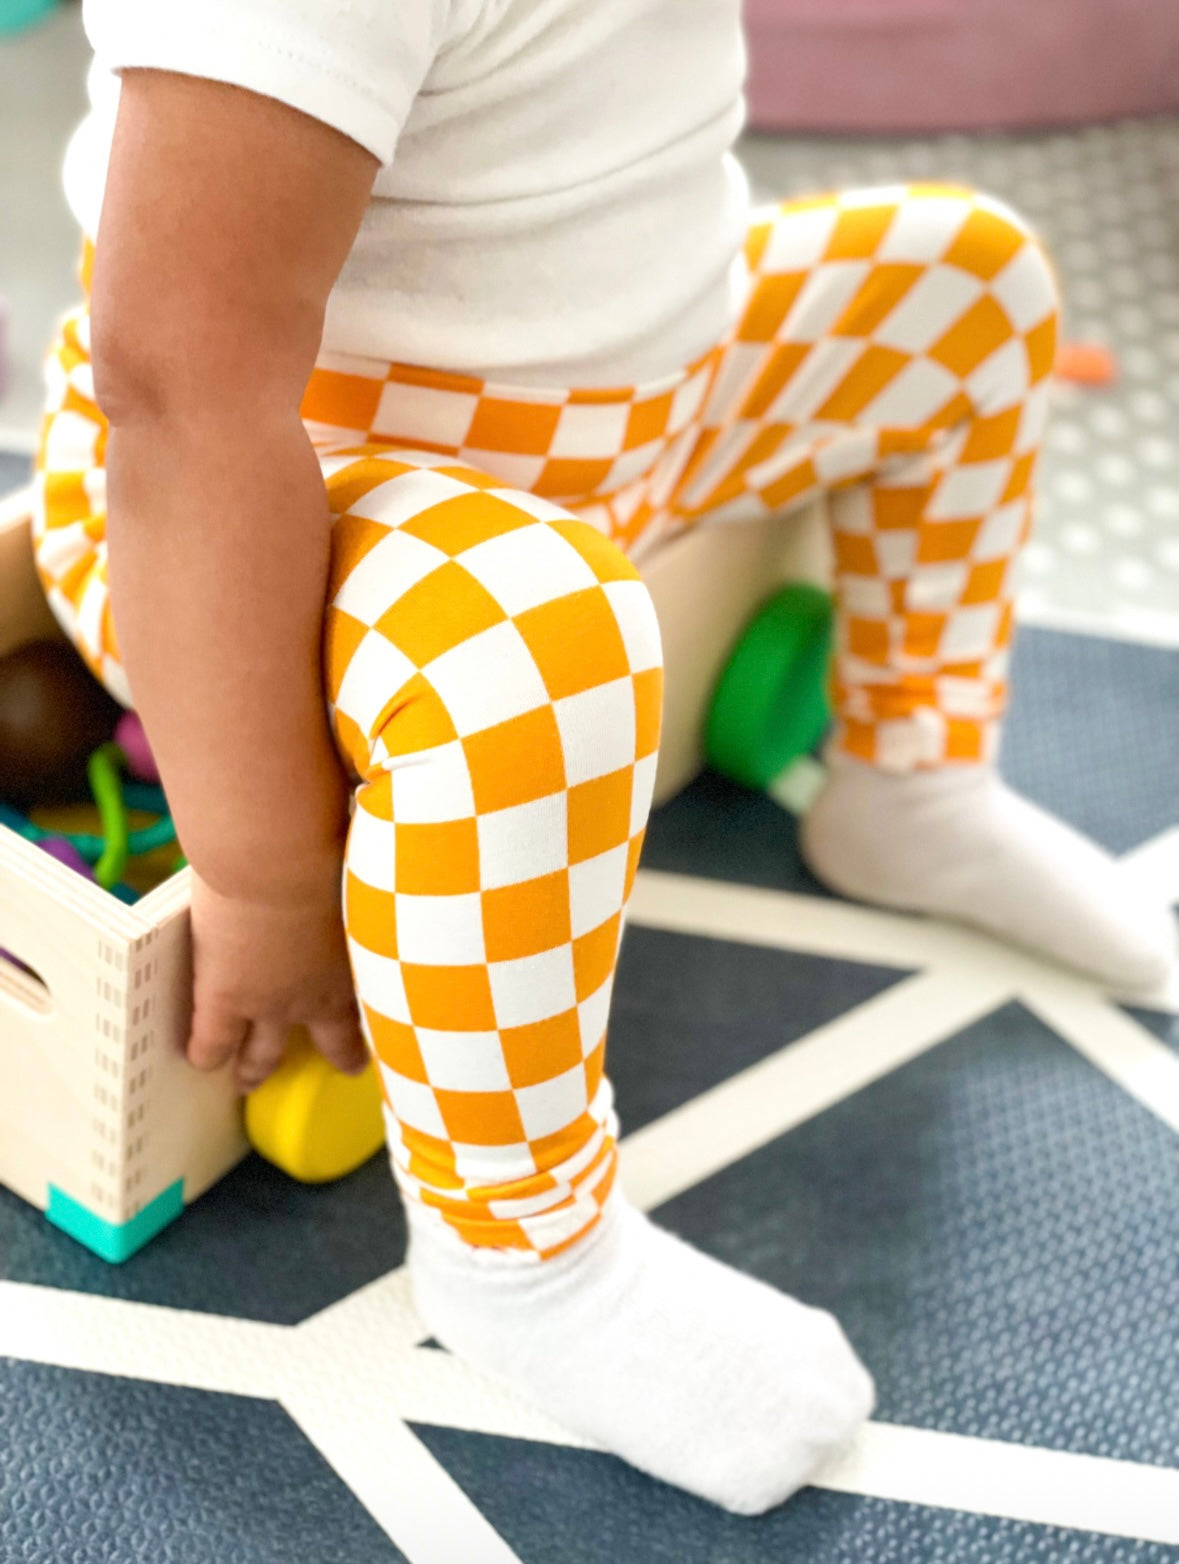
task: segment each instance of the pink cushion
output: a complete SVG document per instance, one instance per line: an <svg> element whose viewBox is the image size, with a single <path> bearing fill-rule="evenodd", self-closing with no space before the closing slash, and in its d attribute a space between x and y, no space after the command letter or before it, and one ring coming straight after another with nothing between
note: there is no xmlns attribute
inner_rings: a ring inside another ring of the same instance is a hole
<svg viewBox="0 0 1179 1564"><path fill-rule="evenodd" d="M1179 0L745 0L751 69L749 95L751 123L755 128L834 131L972 129L1071 123L1179 109Z"/></svg>

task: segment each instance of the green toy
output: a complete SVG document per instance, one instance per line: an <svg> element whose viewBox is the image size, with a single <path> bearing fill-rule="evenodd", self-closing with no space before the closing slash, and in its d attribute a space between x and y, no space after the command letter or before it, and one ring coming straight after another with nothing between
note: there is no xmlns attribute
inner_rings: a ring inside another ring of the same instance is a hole
<svg viewBox="0 0 1179 1564"><path fill-rule="evenodd" d="M94 878L99 885L126 900L134 900L136 896L120 883L128 859L176 841L176 833L160 788L122 780L126 757L118 744L109 741L99 746L90 756L87 768L90 787L102 827L101 834L66 832L38 827L7 807L0 812L0 822L36 844L56 837L70 843L84 861L94 866ZM127 814L128 807L148 809L161 815L160 819L137 831L130 831Z"/></svg>
<svg viewBox="0 0 1179 1564"><path fill-rule="evenodd" d="M834 605L829 593L806 583L791 583L763 604L742 634L719 680L707 718L705 741L707 760L721 774L755 790L766 791L792 808L792 800L780 795L782 775L816 747L831 721L827 682L833 647Z"/></svg>

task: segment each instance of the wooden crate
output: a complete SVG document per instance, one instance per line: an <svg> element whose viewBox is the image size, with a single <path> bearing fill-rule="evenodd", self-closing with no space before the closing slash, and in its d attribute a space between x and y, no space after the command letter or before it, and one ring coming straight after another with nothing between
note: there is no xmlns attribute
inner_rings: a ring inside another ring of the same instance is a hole
<svg viewBox="0 0 1179 1564"><path fill-rule="evenodd" d="M0 1182L47 1212L48 1218L108 1261L125 1260L246 1154L243 1111L227 1070L211 1076L194 1071L183 1059L186 997L190 989L189 874L182 871L130 908L0 826L0 944L41 976L37 984L0 959ZM756 605L786 576L822 579L827 565L818 511L784 529L780 523L699 529L662 548L643 570L660 620L667 669L664 730L655 801L663 802L694 778L703 763L702 738L707 703L729 651ZM33 496L26 491L0 502L0 654L38 636L58 634L33 569L29 528Z"/></svg>
<svg viewBox="0 0 1179 1564"><path fill-rule="evenodd" d="M756 608L783 582L804 580L830 585L832 557L824 503L818 502L786 518L772 517L756 522L701 527L675 538L638 565L653 599L661 631L665 670L662 738L653 802L658 807L691 782L704 766L704 731L710 699L732 650Z"/></svg>
<svg viewBox="0 0 1179 1564"><path fill-rule="evenodd" d="M242 1107L228 1070L209 1076L193 1070L183 1058L186 997L190 989L189 874L182 871L130 908L0 826L0 944L39 974L37 983L0 959L0 1182L46 1212L50 1220L108 1261L127 1259L247 1153ZM57 634L33 571L29 532L30 497L26 492L0 502L0 654L38 636Z"/></svg>

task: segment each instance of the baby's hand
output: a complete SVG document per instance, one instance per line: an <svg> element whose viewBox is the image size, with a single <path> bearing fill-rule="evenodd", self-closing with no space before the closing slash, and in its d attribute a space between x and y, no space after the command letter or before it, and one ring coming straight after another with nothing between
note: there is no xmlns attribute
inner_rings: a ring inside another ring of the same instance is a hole
<svg viewBox="0 0 1179 1564"><path fill-rule="evenodd" d="M200 1070L213 1070L236 1058L236 1083L243 1093L256 1088L282 1061L289 1029L301 1022L319 1051L340 1069L356 1074L368 1060L354 998L341 914L339 867L328 866L320 890L280 904L237 899L216 893L194 873L192 903L195 973L191 1033L186 1050L189 1061Z"/></svg>

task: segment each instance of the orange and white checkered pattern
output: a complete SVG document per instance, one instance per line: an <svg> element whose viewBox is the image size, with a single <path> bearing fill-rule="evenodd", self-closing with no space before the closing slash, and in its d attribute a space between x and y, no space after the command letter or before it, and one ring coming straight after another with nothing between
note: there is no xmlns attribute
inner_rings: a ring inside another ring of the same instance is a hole
<svg viewBox="0 0 1179 1564"><path fill-rule="evenodd" d="M898 770L990 755L1005 695L1012 562L1028 530L1033 473L1045 422L1058 314L1053 274L1037 242L1007 208L962 189L906 186L795 202L758 216L748 236L748 298L727 340L659 386L563 391L500 386L450 373L323 354L307 386L302 409L336 518L323 650L334 734L358 785L347 858L345 917L367 1035L381 1067L393 1164L406 1195L465 1241L533 1257L555 1254L593 1225L616 1172L616 1128L603 1051L615 964L654 782L660 703L659 639L650 602L631 562L686 526L736 522L831 493L840 615L835 685L839 743L855 755ZM65 318L48 364L48 397L38 460L37 558L52 608L110 690L128 698L107 602L103 415L94 403L85 306Z"/></svg>
<svg viewBox="0 0 1179 1564"><path fill-rule="evenodd" d="M1013 562L1030 528L1033 477L1046 422L1060 314L1052 265L1028 228L1002 203L953 187L902 186L821 197L764 213L749 233L750 293L705 412L703 432L674 497L676 512L688 524L783 511L820 491L831 494L839 614L834 696L840 746L860 758L896 770L992 757L1005 701Z"/></svg>
<svg viewBox="0 0 1179 1564"><path fill-rule="evenodd" d="M337 741L359 781L348 847L345 913L357 989L387 1092L390 1146L403 1183L470 1241L552 1254L594 1220L613 1179L615 1126L604 1062L606 1026L624 909L635 875L655 778L662 680L658 626L649 597L630 561L602 534L541 498L507 488L442 456L400 457L365 446L324 453L323 468L336 523L326 636L327 680Z"/></svg>
<svg viewBox="0 0 1179 1564"><path fill-rule="evenodd" d="M1032 477L1045 426L1059 315L1055 277L1040 244L1008 207L965 189L900 185L791 203L760 213L749 231L747 301L730 337L678 376L661 385L586 391L526 389L362 359L321 358L303 401L304 418L316 443L348 438L450 454L516 487L559 501L641 559L681 527L786 511L823 491L831 494L840 623L834 696L843 748L891 769L988 758L996 748L1012 628L1011 565L1030 528Z"/></svg>
<svg viewBox="0 0 1179 1564"><path fill-rule="evenodd" d="M47 395L36 460L36 507L33 524L37 566L51 609L92 670L116 698L129 706L130 694L114 635L107 580L105 455L108 423L95 403L89 345L89 313L84 306L65 316L59 326L57 339L45 365Z"/></svg>
<svg viewBox="0 0 1179 1564"><path fill-rule="evenodd" d="M343 439L451 455L517 489L582 509L593 504L601 515L619 516L619 502L634 493L649 498L672 453L692 445L718 356L716 349L697 364L661 384L609 390L526 390L437 371L331 354L321 354L305 392L301 412L314 444L337 443Z"/></svg>

